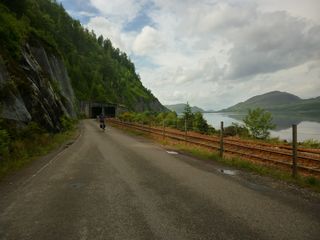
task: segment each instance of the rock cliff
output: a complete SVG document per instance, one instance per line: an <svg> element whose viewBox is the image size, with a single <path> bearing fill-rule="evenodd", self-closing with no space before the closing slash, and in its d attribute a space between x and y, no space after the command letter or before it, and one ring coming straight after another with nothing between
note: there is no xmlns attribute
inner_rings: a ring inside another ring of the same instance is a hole
<svg viewBox="0 0 320 240"><path fill-rule="evenodd" d="M145 101L142 97L139 98L138 96L137 101L133 107L134 109L134 111L139 112L147 111L158 112L168 111L168 109L167 109L160 103L158 99L156 99L156 98L149 101Z"/></svg>
<svg viewBox="0 0 320 240"><path fill-rule="evenodd" d="M26 44L22 49L20 60L18 61L7 60L5 56L0 55L0 101L1 99L0 114L1 118L19 123L26 124L31 121L38 123L41 126L51 131L58 131L62 128L60 118L64 115L68 117L75 117L74 93L65 67L62 60L57 53L49 52L40 42L30 44Z"/></svg>

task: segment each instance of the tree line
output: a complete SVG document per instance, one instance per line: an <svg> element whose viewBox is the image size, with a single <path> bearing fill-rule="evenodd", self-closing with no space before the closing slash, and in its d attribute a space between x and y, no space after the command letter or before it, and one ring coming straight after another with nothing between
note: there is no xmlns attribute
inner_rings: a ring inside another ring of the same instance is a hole
<svg viewBox="0 0 320 240"><path fill-rule="evenodd" d="M198 133L211 135L214 134L220 134L220 129L216 129L209 124L200 112L193 113L189 104L187 103L181 116L179 116L175 111L158 113L146 112L141 113L129 112L122 113L119 117L120 120L128 122L133 122L150 125L163 126L174 128L183 131L193 131ZM244 124L232 123L232 125L224 128L224 136L235 136L259 139L268 139L270 136L270 130L275 128L275 126L272 122L272 114L260 108L249 109L247 114L243 120Z"/></svg>
<svg viewBox="0 0 320 240"><path fill-rule="evenodd" d="M75 93L77 99L102 102L120 103L133 110L137 102L149 102L155 99L151 91L145 88L140 81L140 76L136 73L134 64L126 54L113 46L111 40L97 35L93 32L83 27L79 21L70 17L61 4L53 0L0 0L0 43L2 47L1 54L5 59L18 62L21 56L21 50L26 43L37 46L38 45L44 46L46 50L60 56L64 62L71 80Z"/></svg>

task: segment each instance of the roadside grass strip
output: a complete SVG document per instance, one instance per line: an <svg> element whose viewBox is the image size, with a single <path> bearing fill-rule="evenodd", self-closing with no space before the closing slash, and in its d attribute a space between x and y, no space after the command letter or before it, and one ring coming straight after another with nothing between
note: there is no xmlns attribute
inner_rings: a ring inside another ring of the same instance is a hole
<svg viewBox="0 0 320 240"><path fill-rule="evenodd" d="M301 187L310 189L316 192L320 192L320 179L312 176L298 176L297 178L293 178L289 172L269 165L262 165L253 161L249 161L235 156L225 155L225 157L221 158L218 153L209 149L200 146L196 146L182 141L177 141L170 139L164 139L161 137L150 134L144 133L140 131L131 129L126 127L120 127L115 124L111 124L115 127L133 135L138 136L142 136L153 140L159 143L166 148L170 148L171 149L166 151L172 152L177 151L181 153L189 154L197 158L206 160L210 160L218 162L226 166L232 167L237 169L246 171L258 174L258 175L270 177L274 179L280 180Z"/></svg>

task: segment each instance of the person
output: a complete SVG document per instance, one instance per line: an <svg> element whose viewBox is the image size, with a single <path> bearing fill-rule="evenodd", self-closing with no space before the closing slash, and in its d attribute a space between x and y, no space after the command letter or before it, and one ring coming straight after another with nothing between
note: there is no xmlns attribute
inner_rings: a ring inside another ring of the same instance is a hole
<svg viewBox="0 0 320 240"><path fill-rule="evenodd" d="M105 117L102 112L99 116L100 126L101 129L105 130Z"/></svg>

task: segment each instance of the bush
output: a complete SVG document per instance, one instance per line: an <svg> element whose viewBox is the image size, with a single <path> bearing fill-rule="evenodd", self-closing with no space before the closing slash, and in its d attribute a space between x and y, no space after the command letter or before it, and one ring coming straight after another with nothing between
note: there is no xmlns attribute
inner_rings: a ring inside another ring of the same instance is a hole
<svg viewBox="0 0 320 240"><path fill-rule="evenodd" d="M248 137L250 134L248 128L246 128L246 126L238 124L239 123L234 123L233 121L232 126L233 127L235 131L235 135L242 137Z"/></svg>
<svg viewBox="0 0 320 240"><path fill-rule="evenodd" d="M5 157L8 156L10 143L10 138L8 132L5 130L0 129L0 160Z"/></svg>
<svg viewBox="0 0 320 240"><path fill-rule="evenodd" d="M218 133L218 132L215 128L210 125L209 124L208 130L208 134L213 135Z"/></svg>
<svg viewBox="0 0 320 240"><path fill-rule="evenodd" d="M236 136L237 134L237 130L235 126L227 126L229 127L225 127L224 130L224 136Z"/></svg>
<svg viewBox="0 0 320 240"><path fill-rule="evenodd" d="M0 41L2 48L8 50L13 57L18 58L20 55L20 49L23 42L26 38L29 30L29 26L25 18L21 18L19 21L4 5L0 4Z"/></svg>
<svg viewBox="0 0 320 240"><path fill-rule="evenodd" d="M60 119L62 127L62 131L65 131L63 132L68 131L74 129L74 126L76 122L75 120L64 115L64 117L63 115Z"/></svg>
<svg viewBox="0 0 320 240"><path fill-rule="evenodd" d="M129 112L126 112L122 113L120 116L119 114L119 119L122 121L129 122L133 122L134 116L134 114Z"/></svg>
<svg viewBox="0 0 320 240"><path fill-rule="evenodd" d="M255 108L257 109L249 109L247 116L243 119L245 125L249 130L251 135L255 138L260 139L264 139L268 138L270 134L269 130L273 129L276 127L275 126L272 122L272 114L269 112L264 111L266 110L259 108Z"/></svg>
<svg viewBox="0 0 320 240"><path fill-rule="evenodd" d="M166 115L168 115L164 112L162 112L156 115L158 116L155 117L155 121L157 125L162 125L164 120L166 119Z"/></svg>
<svg viewBox="0 0 320 240"><path fill-rule="evenodd" d="M306 140L301 143L301 144L303 147L314 148L320 148L320 141L311 139L307 140Z"/></svg>
<svg viewBox="0 0 320 240"><path fill-rule="evenodd" d="M170 127L177 128L177 123L178 119L177 114L176 112L170 112L166 115L165 120L165 122L166 126Z"/></svg>
<svg viewBox="0 0 320 240"><path fill-rule="evenodd" d="M46 131L40 127L39 126L38 124L34 122L30 122L26 127L20 130L18 135L17 138L23 139L27 138L32 139L36 138L37 136L44 133Z"/></svg>
<svg viewBox="0 0 320 240"><path fill-rule="evenodd" d="M193 121L193 130L197 132L203 133L207 133L208 132L208 128L209 126L207 122L203 117L202 113L198 112L194 114Z"/></svg>

